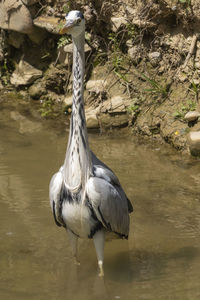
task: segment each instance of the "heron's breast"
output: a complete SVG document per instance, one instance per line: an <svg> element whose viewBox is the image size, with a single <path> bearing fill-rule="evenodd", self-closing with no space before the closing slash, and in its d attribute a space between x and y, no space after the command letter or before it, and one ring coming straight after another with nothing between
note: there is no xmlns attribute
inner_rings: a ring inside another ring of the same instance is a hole
<svg viewBox="0 0 200 300"><path fill-rule="evenodd" d="M73 231L76 234L81 237L88 237L90 234L92 228L94 227L95 223L91 215L90 209L87 206L76 203L63 202L62 212L62 216L64 221L69 229Z"/></svg>

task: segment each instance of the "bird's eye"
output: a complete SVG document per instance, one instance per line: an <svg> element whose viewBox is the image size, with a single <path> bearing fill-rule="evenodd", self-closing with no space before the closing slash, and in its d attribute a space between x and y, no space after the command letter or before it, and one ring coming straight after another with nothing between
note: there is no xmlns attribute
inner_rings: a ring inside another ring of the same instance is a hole
<svg viewBox="0 0 200 300"><path fill-rule="evenodd" d="M82 21L81 20L79 17L76 22L76 24L78 24Z"/></svg>

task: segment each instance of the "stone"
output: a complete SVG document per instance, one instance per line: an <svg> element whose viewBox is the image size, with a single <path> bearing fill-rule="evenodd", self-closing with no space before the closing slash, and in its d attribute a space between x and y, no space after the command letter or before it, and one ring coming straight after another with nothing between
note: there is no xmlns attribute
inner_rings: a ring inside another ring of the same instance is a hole
<svg viewBox="0 0 200 300"><path fill-rule="evenodd" d="M184 117L184 120L188 122L190 122L198 120L199 116L200 118L200 113L197 111L189 111L189 113L188 111Z"/></svg>
<svg viewBox="0 0 200 300"><path fill-rule="evenodd" d="M187 138L189 149L191 154L195 156L199 156L200 154L200 131L193 131L188 134L188 140Z"/></svg>
<svg viewBox="0 0 200 300"><path fill-rule="evenodd" d="M126 45L129 49L130 48L133 46L133 42L132 39L130 39L126 41Z"/></svg>
<svg viewBox="0 0 200 300"><path fill-rule="evenodd" d="M119 96L115 96L108 100L104 101L101 108L101 112L107 112L111 114L114 113L125 113L127 112L126 108L124 104L124 101L122 97L118 95Z"/></svg>
<svg viewBox="0 0 200 300"><path fill-rule="evenodd" d="M59 18L57 18L49 16L40 16L33 20L34 25L38 27L42 28L53 34L59 34L60 28L60 26L59 26L61 23Z"/></svg>
<svg viewBox="0 0 200 300"><path fill-rule="evenodd" d="M113 32L117 32L119 28L123 25L126 25L127 23L127 22L126 18L122 17L113 17L111 18L112 26L112 30Z"/></svg>
<svg viewBox="0 0 200 300"><path fill-rule="evenodd" d="M9 45L11 45L17 49L19 49L20 48L24 41L24 34L18 33L20 32L10 31L8 37L8 41Z"/></svg>
<svg viewBox="0 0 200 300"><path fill-rule="evenodd" d="M89 80L86 85L86 90L88 90L90 92L99 92L104 90L106 85L106 81L101 79L99 80Z"/></svg>
<svg viewBox="0 0 200 300"><path fill-rule="evenodd" d="M186 81L188 77L185 73L181 72L182 73L178 74L178 79L179 77L180 82L185 82Z"/></svg>
<svg viewBox="0 0 200 300"><path fill-rule="evenodd" d="M71 43L64 46L60 47L59 48L59 54L58 59L61 64L70 65L71 65L73 60L72 56L73 50L73 44ZM84 50L86 54L88 52L91 51L91 48L86 44L85 43Z"/></svg>
<svg viewBox="0 0 200 300"><path fill-rule="evenodd" d="M141 53L140 55L141 49L137 46L136 45L134 46L129 48L128 50L128 54L131 58L133 63L137 64L141 58Z"/></svg>
<svg viewBox="0 0 200 300"><path fill-rule="evenodd" d="M40 45L47 36L47 34L46 30L43 29L35 26L34 25L33 30L29 35L28 33L28 36L30 40L38 45Z"/></svg>
<svg viewBox="0 0 200 300"><path fill-rule="evenodd" d="M98 117L99 122L101 125L101 127L106 128L119 127L123 127L127 125L128 123L128 115L126 114L116 114L100 113Z"/></svg>
<svg viewBox="0 0 200 300"><path fill-rule="evenodd" d="M124 99L120 96L115 96L113 97L112 97L110 101L111 103L111 105L110 112L115 113L119 113L126 112L126 108L124 104Z"/></svg>
<svg viewBox="0 0 200 300"><path fill-rule="evenodd" d="M196 69L200 69L200 62L195 62L195 67Z"/></svg>
<svg viewBox="0 0 200 300"><path fill-rule="evenodd" d="M30 86L30 89L29 87L28 92L31 98L37 100L43 95L47 93L45 87L43 86L42 85L40 81L37 82Z"/></svg>
<svg viewBox="0 0 200 300"><path fill-rule="evenodd" d="M102 127L108 128L113 127L122 127L128 124L129 117L127 113L127 108L125 104L126 103L123 98L119 95L115 96L110 99L103 102L99 114L98 118L100 123Z"/></svg>
<svg viewBox="0 0 200 300"><path fill-rule="evenodd" d="M41 0L22 0L22 1L26 6L30 6L40 1Z"/></svg>
<svg viewBox="0 0 200 300"><path fill-rule="evenodd" d="M200 80L195 78L194 78L192 82L196 85L199 85L200 84Z"/></svg>
<svg viewBox="0 0 200 300"><path fill-rule="evenodd" d="M7 30L13 30L22 33L31 33L33 29L33 24L31 15L28 9L21 0L15 1L17 0L6 0L0 2L0 27Z"/></svg>
<svg viewBox="0 0 200 300"><path fill-rule="evenodd" d="M152 66L156 67L158 64L161 58L161 53L159 52L152 52L148 54L149 59L151 64L152 64Z"/></svg>
<svg viewBox="0 0 200 300"><path fill-rule="evenodd" d="M64 51L67 53L73 53L73 44L71 43L64 46ZM90 50L91 52L91 47L87 44L85 42L84 49L85 53L89 52Z"/></svg>
<svg viewBox="0 0 200 300"><path fill-rule="evenodd" d="M99 110L97 109L95 109L91 107L86 107L85 112L86 116L86 120L87 128L93 129L98 128L99 128L99 124L97 116Z"/></svg>
<svg viewBox="0 0 200 300"><path fill-rule="evenodd" d="M72 43L65 45L63 48L64 52L69 53L73 53L73 44Z"/></svg>
<svg viewBox="0 0 200 300"><path fill-rule="evenodd" d="M11 84L16 85L14 86L27 85L33 83L34 81L42 76L42 71L37 69L28 63L28 62L21 60L18 65L16 69L12 74L10 80Z"/></svg>
<svg viewBox="0 0 200 300"><path fill-rule="evenodd" d="M64 98L64 103L66 107L71 107L72 105L72 96L68 96Z"/></svg>
<svg viewBox="0 0 200 300"><path fill-rule="evenodd" d="M64 51L64 47L59 47L58 52L58 60L60 64L69 65L71 65L73 61L73 58L72 53L67 53Z"/></svg>
<svg viewBox="0 0 200 300"><path fill-rule="evenodd" d="M148 55L150 60L157 60L161 58L161 53L156 51L157 52L152 52L148 54L150 55Z"/></svg>

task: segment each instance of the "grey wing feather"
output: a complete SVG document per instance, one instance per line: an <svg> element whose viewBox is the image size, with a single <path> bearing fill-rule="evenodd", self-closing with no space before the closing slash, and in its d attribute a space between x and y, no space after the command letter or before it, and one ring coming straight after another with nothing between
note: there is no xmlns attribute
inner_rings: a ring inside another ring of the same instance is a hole
<svg viewBox="0 0 200 300"><path fill-rule="evenodd" d="M88 180L86 189L88 198L90 203L91 203L95 213L97 217L106 228L110 230L126 237L128 236L129 228L129 220L128 207L127 202L123 201L116 189L108 182L101 178L92 177Z"/></svg>
<svg viewBox="0 0 200 300"><path fill-rule="evenodd" d="M128 207L128 211L129 213L133 212L133 207L130 201L127 197L117 177L109 167L107 166L97 158L93 152L91 152L93 165L94 165L95 172L95 176L102 178L114 185L120 195L124 200L125 201L127 201Z"/></svg>
<svg viewBox="0 0 200 300"><path fill-rule="evenodd" d="M129 227L129 213L132 209L132 205L126 196L120 184L118 179L115 175L110 168L109 168L103 163L92 153L92 157L94 170L94 177L92 177L88 180L86 188L88 198L94 210L97 217L102 223L106 228L123 236L128 237Z"/></svg>
<svg viewBox="0 0 200 300"><path fill-rule="evenodd" d="M55 173L52 178L50 182L49 189L49 193L50 203L54 218L55 222L58 226L65 226L65 224L63 224L63 221L61 217L60 211L60 207L61 203L60 200L60 196L63 185L63 181L62 166L59 171L60 172Z"/></svg>

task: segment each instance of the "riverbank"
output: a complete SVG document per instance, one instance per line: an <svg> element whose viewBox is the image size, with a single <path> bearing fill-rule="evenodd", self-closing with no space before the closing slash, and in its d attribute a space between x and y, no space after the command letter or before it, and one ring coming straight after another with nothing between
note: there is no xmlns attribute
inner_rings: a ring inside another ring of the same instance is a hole
<svg viewBox="0 0 200 300"><path fill-rule="evenodd" d="M16 91L25 101L30 101L40 116L46 119L50 118L66 120L65 115L70 115L71 109L72 77L71 79L72 48L70 38L59 36L59 29L64 19L66 12L71 9L79 9L83 11L86 19L86 45L85 49L86 57L85 99L87 125L89 129L104 131L112 129L125 128L132 134L150 139L167 142L178 150L185 153L200 154L200 126L199 122L200 110L199 98L200 78L200 46L199 35L200 11L197 1L138 1L134 3L127 1L113 3L101 1L97 4L91 3L85 4L81 1L76 1L76 8L74 3L64 3L60 1L21 1L21 8L17 7L17 1L12 1L19 16L23 16L20 29L11 11L10 23L5 21L1 18L1 45L0 54L1 74L0 87L1 91L10 90ZM7 5L11 1L7 0L2 5L6 16L9 11Z"/></svg>

